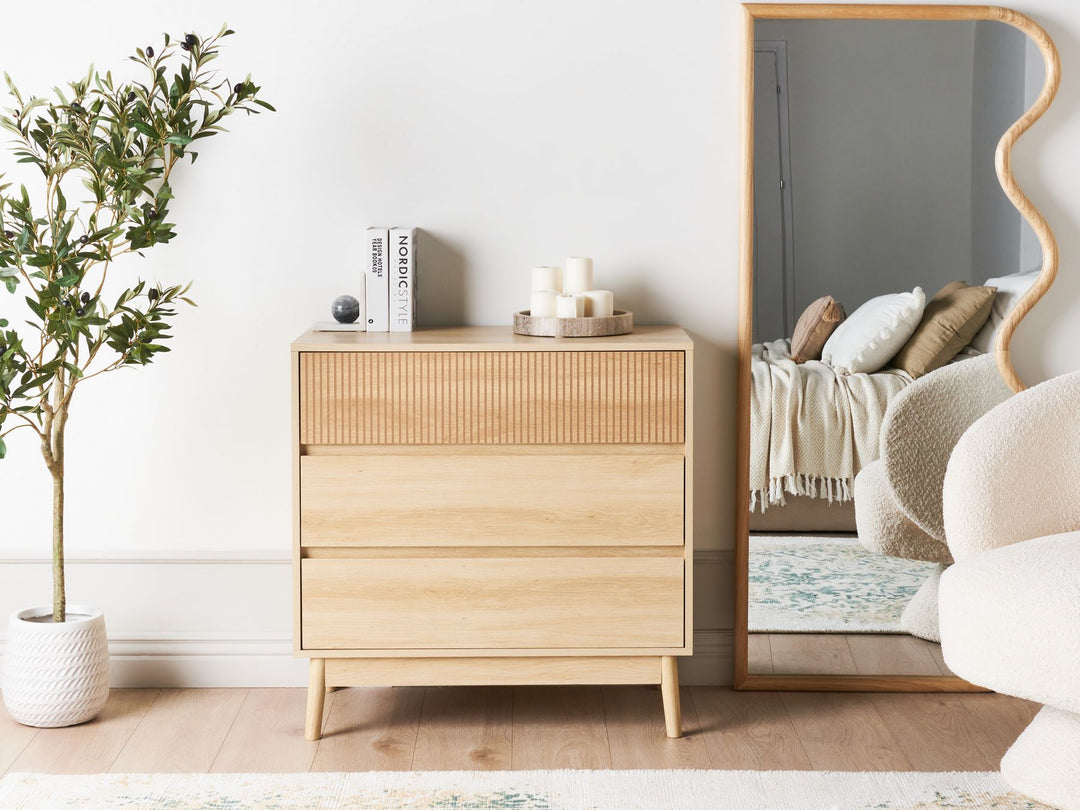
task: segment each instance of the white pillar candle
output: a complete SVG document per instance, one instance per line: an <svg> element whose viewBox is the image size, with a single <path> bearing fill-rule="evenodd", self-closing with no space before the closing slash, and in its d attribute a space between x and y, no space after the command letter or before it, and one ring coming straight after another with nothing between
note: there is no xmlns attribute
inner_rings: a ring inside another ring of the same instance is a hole
<svg viewBox="0 0 1080 810"><path fill-rule="evenodd" d="M553 290L559 293L563 293L563 276L561 267L540 266L532 269L532 276L531 291L546 291Z"/></svg>
<svg viewBox="0 0 1080 810"><path fill-rule="evenodd" d="M557 313L557 309L556 302L561 293L554 290L535 290L531 293L530 300L530 315L534 317L554 317Z"/></svg>
<svg viewBox="0 0 1080 810"><path fill-rule="evenodd" d="M584 315L587 317L609 317L613 315L614 308L613 293L605 290L590 290L580 294L585 300Z"/></svg>
<svg viewBox="0 0 1080 810"><path fill-rule="evenodd" d="M584 297L570 293L570 294L560 294L557 299L557 308L556 315L560 318L566 318L583 317L585 301Z"/></svg>
<svg viewBox="0 0 1080 810"><path fill-rule="evenodd" d="M571 293L580 293L593 289L593 264L591 258L583 257L571 257L567 259L563 288L564 292Z"/></svg>

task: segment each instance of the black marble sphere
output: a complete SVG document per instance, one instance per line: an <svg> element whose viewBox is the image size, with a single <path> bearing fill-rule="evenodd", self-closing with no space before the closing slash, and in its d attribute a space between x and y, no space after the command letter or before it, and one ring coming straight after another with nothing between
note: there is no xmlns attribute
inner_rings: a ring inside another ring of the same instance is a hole
<svg viewBox="0 0 1080 810"><path fill-rule="evenodd" d="M358 299L350 295L343 295L336 298L332 304L332 314L335 320L341 323L354 323L359 317L360 311L360 307Z"/></svg>

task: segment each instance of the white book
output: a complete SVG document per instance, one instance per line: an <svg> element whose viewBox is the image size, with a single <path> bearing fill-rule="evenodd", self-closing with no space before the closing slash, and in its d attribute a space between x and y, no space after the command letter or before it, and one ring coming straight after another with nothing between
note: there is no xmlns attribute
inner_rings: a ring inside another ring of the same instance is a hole
<svg viewBox="0 0 1080 810"><path fill-rule="evenodd" d="M414 330L416 322L416 271L415 228L394 228L390 229L389 240L390 250L388 263L390 279L390 332L409 332Z"/></svg>
<svg viewBox="0 0 1080 810"><path fill-rule="evenodd" d="M368 227L366 231L366 284L366 302L367 332L389 332L389 278L387 270L387 246L389 235L388 229Z"/></svg>

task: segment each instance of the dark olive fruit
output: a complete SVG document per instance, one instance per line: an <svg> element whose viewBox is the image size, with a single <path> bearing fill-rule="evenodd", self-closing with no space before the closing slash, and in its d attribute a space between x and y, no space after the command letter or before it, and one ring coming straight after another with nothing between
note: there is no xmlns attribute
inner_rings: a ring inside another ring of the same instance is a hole
<svg viewBox="0 0 1080 810"><path fill-rule="evenodd" d="M154 56L154 50L152 46L148 46L146 49L146 54L147 58L153 58Z"/></svg>
<svg viewBox="0 0 1080 810"><path fill-rule="evenodd" d="M87 292L84 292L81 297L81 303L85 305L89 303L91 299L91 295Z"/></svg>
<svg viewBox="0 0 1080 810"><path fill-rule="evenodd" d="M70 301L65 299L61 303L62 307L66 309L72 308L71 307L71 303Z"/></svg>
<svg viewBox="0 0 1080 810"><path fill-rule="evenodd" d="M76 315L80 317L85 315L85 309L81 308L76 309Z"/></svg>
<svg viewBox="0 0 1080 810"><path fill-rule="evenodd" d="M156 300L160 297L160 292L157 288L152 288L147 293L148 297L151 301Z"/></svg>
<svg viewBox="0 0 1080 810"><path fill-rule="evenodd" d="M189 45L185 42L181 42L180 45L181 49L185 51L190 51L191 47L190 45Z"/></svg>
<svg viewBox="0 0 1080 810"><path fill-rule="evenodd" d="M87 235L81 235L78 240L80 245L85 245L89 240Z"/></svg>
<svg viewBox="0 0 1080 810"><path fill-rule="evenodd" d="M80 113L84 111L84 108L77 102L73 102L71 106L72 110Z"/></svg>
<svg viewBox="0 0 1080 810"><path fill-rule="evenodd" d="M136 99L136 95L134 91L130 91L127 96L127 103L133 103Z"/></svg>
<svg viewBox="0 0 1080 810"><path fill-rule="evenodd" d="M5 238L10 239L8 240L13 239L15 235L12 231L8 230L4 230L3 234Z"/></svg>
<svg viewBox="0 0 1080 810"><path fill-rule="evenodd" d="M198 42L197 37L193 34L188 33L184 39L184 43L189 47L194 47Z"/></svg>
<svg viewBox="0 0 1080 810"><path fill-rule="evenodd" d="M154 220L159 217L159 212L155 209L150 209L147 215L149 219Z"/></svg>
<svg viewBox="0 0 1080 810"><path fill-rule="evenodd" d="M245 88L245 83L237 83L234 88L234 92L237 94L241 94Z"/></svg>

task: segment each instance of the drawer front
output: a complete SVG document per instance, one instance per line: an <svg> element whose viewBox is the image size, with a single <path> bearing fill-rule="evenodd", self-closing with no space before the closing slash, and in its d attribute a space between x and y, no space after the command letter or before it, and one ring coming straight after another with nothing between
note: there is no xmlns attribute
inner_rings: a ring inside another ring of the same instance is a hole
<svg viewBox="0 0 1080 810"><path fill-rule="evenodd" d="M397 455L375 454L364 456L328 455L305 456L301 458L300 517L302 546L583 546L612 545L635 546L682 545L684 540L684 457L679 454L547 454L483 454Z"/></svg>
<svg viewBox="0 0 1080 810"><path fill-rule="evenodd" d="M307 649L542 649L684 647L682 557L473 558L374 558L304 559L301 563L302 648Z"/></svg>
<svg viewBox="0 0 1080 810"><path fill-rule="evenodd" d="M605 444L682 443L684 439L684 353L680 351L611 352L605 351L485 352L333 352L300 353L300 443L305 444Z"/></svg>

